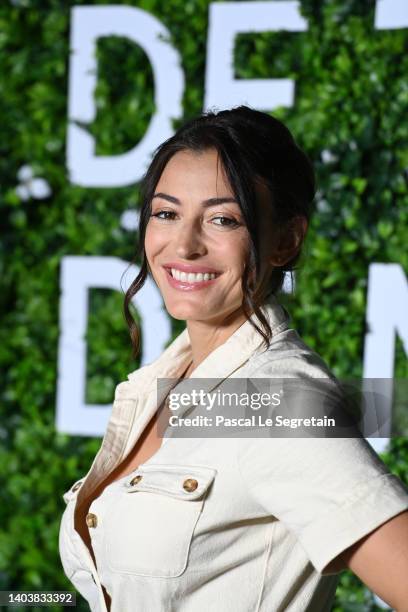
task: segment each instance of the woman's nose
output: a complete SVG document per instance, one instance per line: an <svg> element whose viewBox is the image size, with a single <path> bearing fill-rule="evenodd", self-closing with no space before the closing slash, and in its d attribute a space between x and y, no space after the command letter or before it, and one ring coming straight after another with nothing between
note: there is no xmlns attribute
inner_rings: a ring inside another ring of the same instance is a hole
<svg viewBox="0 0 408 612"><path fill-rule="evenodd" d="M185 220L179 227L176 238L176 252L177 256L184 258L190 257L194 255L201 255L205 254L206 250L200 226L195 220Z"/></svg>

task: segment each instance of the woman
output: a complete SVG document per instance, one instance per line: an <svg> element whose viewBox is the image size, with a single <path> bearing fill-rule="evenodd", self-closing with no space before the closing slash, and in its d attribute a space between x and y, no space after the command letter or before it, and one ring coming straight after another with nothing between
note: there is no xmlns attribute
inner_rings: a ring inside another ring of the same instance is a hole
<svg viewBox="0 0 408 612"><path fill-rule="evenodd" d="M129 302L150 273L157 284L169 315L188 325L156 361L133 372L117 386L112 414L100 449L87 475L63 495L67 505L60 528L60 552L65 573L94 610L159 612L298 611L330 611L340 570L350 567L374 592L399 611L408 610L408 491L387 469L364 438L319 438L161 437L157 431L158 416L169 424L170 409L164 400L172 385L157 393L158 379L210 379L257 378L335 379L323 361L288 325L289 315L276 299L286 271L294 269L307 229L315 187L312 166L285 126L275 118L246 107L216 113L208 113L186 124L158 148L144 178L139 237L143 267L125 297L125 311L136 353L139 348L137 329L129 312Z"/></svg>

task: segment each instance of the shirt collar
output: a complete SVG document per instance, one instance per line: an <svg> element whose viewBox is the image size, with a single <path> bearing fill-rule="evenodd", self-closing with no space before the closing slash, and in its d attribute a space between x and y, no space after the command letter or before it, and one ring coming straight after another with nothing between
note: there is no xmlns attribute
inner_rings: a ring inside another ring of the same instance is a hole
<svg viewBox="0 0 408 612"><path fill-rule="evenodd" d="M247 319L222 345L215 348L191 374L189 378L226 378L245 363L263 344L263 338ZM143 390L148 393L156 386L158 378L175 378L181 376L192 360L192 354L190 340L187 327L183 332L170 344L156 360L128 375L126 390L131 393ZM274 336L288 327L290 316L288 312L278 301L272 294L260 308L268 321ZM254 312L249 318L260 326L260 322Z"/></svg>
<svg viewBox="0 0 408 612"><path fill-rule="evenodd" d="M77 503L82 504L86 498L104 478L131 450L149 421L161 403L161 397L165 397L170 389L163 385L158 389L157 381L161 378L169 379L181 376L193 358L187 327L163 352L156 360L128 375L128 380L118 384L116 388L112 412L102 444L78 494ZM263 338L247 320L221 345L211 352L206 358L191 374L190 378L205 378L204 385L208 391L214 387L213 379L226 379L243 365L262 346ZM274 296L270 296L261 308L271 327L273 337L288 327L290 315ZM256 321L256 315L252 314L251 319Z"/></svg>

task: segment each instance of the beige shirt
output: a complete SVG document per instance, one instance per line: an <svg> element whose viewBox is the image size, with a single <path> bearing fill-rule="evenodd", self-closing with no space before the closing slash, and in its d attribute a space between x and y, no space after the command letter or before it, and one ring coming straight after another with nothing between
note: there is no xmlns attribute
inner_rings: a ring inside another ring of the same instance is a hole
<svg viewBox="0 0 408 612"><path fill-rule="evenodd" d="M101 582L112 598L111 612L317 612L330 610L338 579L338 570L323 571L337 555L390 518L408 508L408 491L397 477L391 474L364 438L164 438L160 449L133 473L110 484L88 509L96 518L96 525L89 529L98 568L73 525L75 505L83 502L130 452L160 403L157 393L157 378L177 377L192 359L187 328L173 341L156 361L135 371L117 386L112 413L104 439L87 475L63 495L67 505L61 521L59 540L61 560L66 575L95 612L106 611ZM284 378L334 378L321 358L288 325L288 312L272 297L263 309L274 332L270 347L265 351L261 337L247 321L197 367L190 377L227 379L235 377Z"/></svg>

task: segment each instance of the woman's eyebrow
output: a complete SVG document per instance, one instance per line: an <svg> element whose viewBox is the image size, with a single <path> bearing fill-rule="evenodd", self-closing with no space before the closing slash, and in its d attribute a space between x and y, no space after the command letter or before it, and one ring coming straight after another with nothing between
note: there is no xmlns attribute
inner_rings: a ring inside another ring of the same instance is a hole
<svg viewBox="0 0 408 612"><path fill-rule="evenodd" d="M235 198L225 196L227 197L215 198L210 198L201 202L201 205L205 207L209 206L213 206L225 203L232 203L239 204ZM180 205L181 203L179 199L173 196L160 192L154 194L152 199L155 198L161 198L170 202Z"/></svg>

